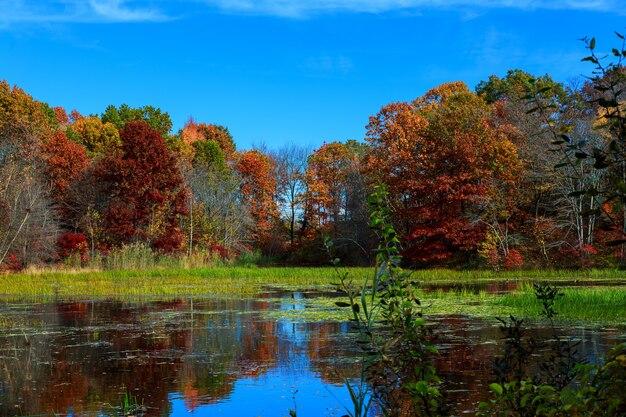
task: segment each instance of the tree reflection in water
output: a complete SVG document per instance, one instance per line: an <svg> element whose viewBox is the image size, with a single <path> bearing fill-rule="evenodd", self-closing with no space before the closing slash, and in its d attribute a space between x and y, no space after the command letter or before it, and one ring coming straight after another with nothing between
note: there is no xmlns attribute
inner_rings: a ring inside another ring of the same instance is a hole
<svg viewBox="0 0 626 417"><path fill-rule="evenodd" d="M34 324L4 331L0 340L0 415L69 414L94 416L114 409L126 391L147 407L147 416L167 416L182 401L185 411L195 411L212 404L246 403L261 410L269 404L281 407L281 414L293 407L292 391L307 392L306 386L315 387L310 405L339 404L333 396L341 397L343 378L353 372L349 362L337 359L352 357L346 323L303 323L265 319L261 311L278 308L274 302L260 300L180 299L166 302L133 302L107 301L34 303L20 310L21 322ZM280 402L266 395L273 385L280 388ZM237 383L255 387L233 396ZM302 395L295 398L299 406L306 407L308 402ZM12 303L2 303L0 310L14 310Z"/></svg>
<svg viewBox="0 0 626 417"><path fill-rule="evenodd" d="M277 416L286 415L293 406L294 391L299 416L342 415L341 405L350 404L343 383L345 377L358 377L359 369L348 359L360 354L353 346L347 323L324 322L314 323L267 319L262 311L282 308L279 302L269 299L181 299L169 301L139 302L106 301L4 302L0 303L0 317L18 324L0 331L0 415L61 415L95 416L113 412L126 392L145 405L147 416L179 416L194 412L200 415L250 415ZM493 380L490 362L498 351L499 331L494 323L461 317L448 316L438 320L440 356L436 364L440 376L449 381L447 402L457 410L472 410L477 402L486 398L488 385ZM572 329L569 333L582 340L579 350L590 358L600 357L623 333L620 329L598 330Z"/></svg>

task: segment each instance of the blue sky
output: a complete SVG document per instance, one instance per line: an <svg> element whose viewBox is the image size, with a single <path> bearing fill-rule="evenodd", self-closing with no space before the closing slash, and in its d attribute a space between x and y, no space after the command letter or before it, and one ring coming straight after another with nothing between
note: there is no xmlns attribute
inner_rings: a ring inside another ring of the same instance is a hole
<svg viewBox="0 0 626 417"><path fill-rule="evenodd" d="M626 13L622 0L185 0L60 0L54 1L0 0L0 78L19 86L38 99L86 114L101 113L108 104L152 105L170 113L177 131L190 116L198 121L225 125L230 129L240 150L263 144L272 149L289 142L316 147L324 141L363 139L368 118L389 102L411 100L443 82L462 80L472 87L492 74L503 76L508 69L519 68L538 75L547 73L564 82L591 72L589 64L580 62L586 51L578 38L596 36L598 51L608 51L618 43L613 31L626 32Z"/></svg>

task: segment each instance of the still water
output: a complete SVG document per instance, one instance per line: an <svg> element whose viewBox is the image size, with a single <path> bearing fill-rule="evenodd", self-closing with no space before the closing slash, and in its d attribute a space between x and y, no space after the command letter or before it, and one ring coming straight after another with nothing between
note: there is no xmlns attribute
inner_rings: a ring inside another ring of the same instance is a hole
<svg viewBox="0 0 626 417"><path fill-rule="evenodd" d="M316 416L342 416L350 403L344 380L359 377L360 368L354 359L360 356L347 323L300 321L296 318L277 319L267 315L269 311L297 308L290 300L302 294L290 294L282 299L267 293L266 298L242 299L183 298L169 301L69 300L27 301L0 301L0 380L0 416L117 416L125 402L140 405L144 416L289 416L289 409L296 409L299 417ZM500 333L495 323L461 316L436 317L440 356L437 363L440 375L449 382L447 401L458 415L470 413L487 394L487 387L492 380L491 361L499 352ZM611 344L624 339L624 328L566 328L567 333L580 342L579 351L590 360L601 356Z"/></svg>

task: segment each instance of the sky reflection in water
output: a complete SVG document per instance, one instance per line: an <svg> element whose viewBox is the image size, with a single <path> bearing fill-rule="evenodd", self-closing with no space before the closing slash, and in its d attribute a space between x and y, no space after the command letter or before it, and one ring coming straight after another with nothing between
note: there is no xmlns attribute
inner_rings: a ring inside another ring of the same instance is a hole
<svg viewBox="0 0 626 417"><path fill-rule="evenodd" d="M357 378L361 368L351 359L359 355L347 323L326 322L306 323L290 319L273 319L263 312L304 307L291 302L303 294L290 294L282 301L268 294L266 299L182 299L150 302L98 301L0 302L0 317L6 324L0 331L0 415L60 415L92 416L115 415L127 393L146 407L145 416L288 416L295 400L299 417L318 416L342 416L350 402L343 382L346 377ZM451 391L446 399L459 413L474 409L476 403L487 397L487 387L492 380L491 361L500 351L501 336L495 323L460 316L436 317L440 354L435 365ZM624 339L624 328L608 329L578 327L565 329L566 333L582 341L579 350L589 361L604 354L608 345ZM535 329L535 337L546 337L546 330Z"/></svg>

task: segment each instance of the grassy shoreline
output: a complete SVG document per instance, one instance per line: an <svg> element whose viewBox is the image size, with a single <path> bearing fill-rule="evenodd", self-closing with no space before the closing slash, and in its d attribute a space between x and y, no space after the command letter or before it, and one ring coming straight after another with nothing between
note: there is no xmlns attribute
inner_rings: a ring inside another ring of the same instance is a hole
<svg viewBox="0 0 626 417"><path fill-rule="evenodd" d="M230 294L255 294L267 286L308 287L330 287L338 281L336 272L331 268L291 267L215 267L211 268L91 271L71 270L37 270L12 274L0 274L0 295L9 296L164 296ZM587 270L579 271L557 270L515 271L460 271L440 269L413 271L411 278L423 284L475 284L493 282L527 282L544 281L556 284L563 283L592 283L597 281L605 284L613 282L617 284L626 282L626 272L613 270ZM365 276L373 274L374 268L341 268L341 272L347 272L356 284L360 284Z"/></svg>
<svg viewBox="0 0 626 417"><path fill-rule="evenodd" d="M89 271L33 271L15 274L0 274L0 298L13 299L58 297L63 298L115 298L134 299L219 296L255 297L271 288L294 290L335 290L334 284L338 281L334 268L230 267L214 268ZM539 307L532 290L532 282L544 281L556 285L587 285L588 287L562 287L566 295L556 305L560 319L626 325L626 272L611 270L563 271L477 271L424 270L413 272L412 278L423 285L420 296L427 315L457 314L480 317L492 317L513 314L521 317L536 318L539 314ZM320 297L305 301L311 309L299 313L301 320L342 320L346 313L335 307L336 298ZM506 294L495 294L471 286L491 283L519 283L516 289ZM373 268L340 268L341 273L347 272L357 286L361 284L364 277L374 272ZM454 290L428 289L429 285L451 285L459 286Z"/></svg>

